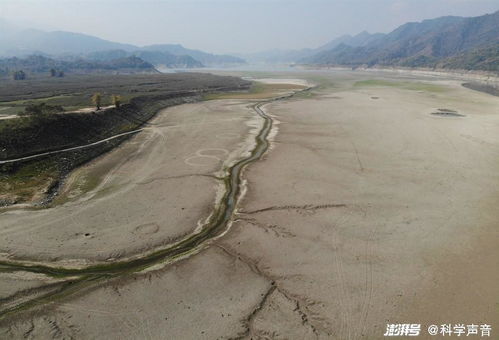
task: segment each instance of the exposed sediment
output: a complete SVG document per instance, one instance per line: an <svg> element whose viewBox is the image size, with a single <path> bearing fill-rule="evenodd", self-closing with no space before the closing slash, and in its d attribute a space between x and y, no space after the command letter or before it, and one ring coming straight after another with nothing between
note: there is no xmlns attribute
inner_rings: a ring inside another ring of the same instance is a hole
<svg viewBox="0 0 499 340"><path fill-rule="evenodd" d="M259 159L268 150L269 144L267 138L272 128L272 119L260 107L270 101L266 101L252 105L255 112L263 119L264 123L255 138L255 146L248 155L234 163L226 172L226 176L222 178L225 188L225 193L216 209L203 227L198 231L178 242L148 254L136 257L130 260L122 260L111 263L94 265L81 268L57 267L41 264L35 264L16 261L0 261L0 270L12 272L20 271L46 275L57 278L68 278L64 283L60 283L57 287L49 292L12 306L10 305L0 311L0 317L5 317L34 306L41 305L72 294L87 287L96 285L97 283L124 275L143 270L158 263L171 263L197 252L207 245L209 241L223 234L230 225L240 194L241 189L242 173L245 167ZM288 98L288 95L272 100L273 101Z"/></svg>

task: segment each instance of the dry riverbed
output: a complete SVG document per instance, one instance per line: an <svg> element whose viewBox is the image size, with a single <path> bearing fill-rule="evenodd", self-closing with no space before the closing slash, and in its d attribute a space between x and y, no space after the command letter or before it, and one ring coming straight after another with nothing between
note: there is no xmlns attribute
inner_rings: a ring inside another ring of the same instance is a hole
<svg viewBox="0 0 499 340"><path fill-rule="evenodd" d="M274 119L271 150L244 171L244 195L229 231L196 254L169 265L158 264L143 271L115 277L28 312L6 317L0 335L12 338L149 339L343 339L382 339L387 323L455 324L487 323L499 331L499 240L498 236L499 134L499 98L470 90L451 80L378 79L371 73L325 73L335 87L322 86L311 95L264 104L263 110ZM251 106L258 100L233 98L178 106L162 111L147 129L108 155L74 173L58 207L40 211L10 211L0 214L0 247L6 259L49 261L56 264L75 266L130 257L190 234L206 219L221 198L223 170L254 147L254 137L263 123ZM58 279L38 274L0 273L0 289L5 299L44 287L57 287ZM303 88L308 83L280 80ZM18 281L17 290L7 287ZM104 181L91 182L104 176Z"/></svg>

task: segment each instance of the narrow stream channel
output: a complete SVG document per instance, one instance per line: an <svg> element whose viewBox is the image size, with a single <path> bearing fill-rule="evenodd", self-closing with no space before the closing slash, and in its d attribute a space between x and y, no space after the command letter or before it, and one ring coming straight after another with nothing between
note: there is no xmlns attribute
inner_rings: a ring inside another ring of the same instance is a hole
<svg viewBox="0 0 499 340"><path fill-rule="evenodd" d="M139 271L161 262L171 262L196 252L209 241L224 233L227 229L235 211L240 194L241 178L242 170L248 165L260 159L269 147L268 136L272 128L273 120L262 110L262 106L271 102L290 98L297 93L310 90L309 88L284 96L257 103L252 107L264 121L263 126L255 138L256 145L249 156L240 160L228 169L228 174L224 179L226 191L217 209L201 231L171 246L140 258L108 264L97 265L79 269L53 267L41 265L31 265L13 262L0 261L0 272L9 272L22 271L45 274L57 278L67 278L67 280L60 283L58 287L43 295L14 306L0 310L0 318L2 319L17 312L67 296L98 282Z"/></svg>

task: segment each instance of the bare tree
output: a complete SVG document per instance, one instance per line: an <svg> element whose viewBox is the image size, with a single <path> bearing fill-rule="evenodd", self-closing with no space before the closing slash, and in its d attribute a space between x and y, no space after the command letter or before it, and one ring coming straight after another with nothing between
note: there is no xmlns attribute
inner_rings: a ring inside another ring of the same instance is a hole
<svg viewBox="0 0 499 340"><path fill-rule="evenodd" d="M121 96L119 95L112 95L112 101L113 105L117 108L120 108L121 104Z"/></svg>

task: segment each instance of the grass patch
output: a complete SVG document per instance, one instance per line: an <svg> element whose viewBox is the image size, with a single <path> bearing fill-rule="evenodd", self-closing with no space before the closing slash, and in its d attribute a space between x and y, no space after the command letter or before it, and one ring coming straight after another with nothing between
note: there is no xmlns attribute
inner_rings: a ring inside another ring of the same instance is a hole
<svg viewBox="0 0 499 340"><path fill-rule="evenodd" d="M295 99L310 99L317 98L318 94L317 93L310 90L311 91L304 91L296 93L292 98L292 100Z"/></svg>
<svg viewBox="0 0 499 340"><path fill-rule="evenodd" d="M293 84L269 84L258 82L254 82L249 91L243 92L232 92L218 93L208 94L202 97L205 100L228 99L265 99L274 97L286 91L294 90L298 90L306 88L305 86Z"/></svg>
<svg viewBox="0 0 499 340"><path fill-rule="evenodd" d="M45 104L49 106L62 106L65 111L72 111L93 106L91 99L91 94L77 94L75 95L64 95L33 99L19 100L3 102L0 102L0 114L7 115L19 114L24 112L25 108L32 105L36 105ZM112 105L110 96L103 96L102 101L102 106ZM128 103L133 96L125 96L123 103Z"/></svg>
<svg viewBox="0 0 499 340"><path fill-rule="evenodd" d="M0 105L0 115L3 116L17 115L25 111L25 106L11 106L1 107Z"/></svg>
<svg viewBox="0 0 499 340"><path fill-rule="evenodd" d="M41 199L48 191L58 178L60 173L57 163L55 159L46 159L35 162L31 162L26 164L22 164L11 170L12 173L0 172L0 203L12 204L12 203L29 201L37 198Z"/></svg>
<svg viewBox="0 0 499 340"><path fill-rule="evenodd" d="M0 134L8 132L15 129L21 129L30 127L32 123L33 119L33 117L22 117L15 119L11 119L1 120L0 123Z"/></svg>
<svg viewBox="0 0 499 340"><path fill-rule="evenodd" d="M400 82L392 81L377 79L370 79L368 80L358 81L354 84L354 88L371 87L390 87L404 89L409 90L431 92L445 92L448 90L446 87L438 85L428 83L416 82Z"/></svg>

